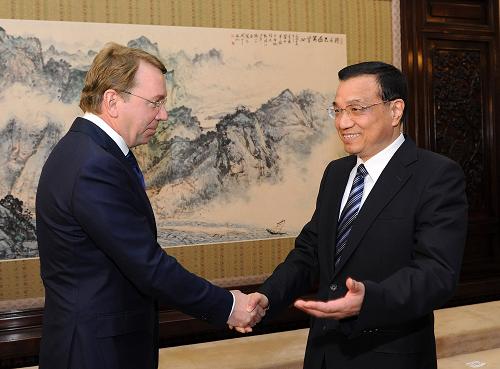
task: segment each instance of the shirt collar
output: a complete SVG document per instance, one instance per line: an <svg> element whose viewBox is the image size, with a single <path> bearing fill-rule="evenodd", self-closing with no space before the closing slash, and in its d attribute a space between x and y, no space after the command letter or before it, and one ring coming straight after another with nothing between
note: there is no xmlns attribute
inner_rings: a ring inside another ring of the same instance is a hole
<svg viewBox="0 0 500 369"><path fill-rule="evenodd" d="M365 162L363 162L358 156L357 159L356 167L363 163L368 173L368 174L375 183L392 157L398 149L403 143L405 139L403 134L401 133L391 144Z"/></svg>
<svg viewBox="0 0 500 369"><path fill-rule="evenodd" d="M113 129L100 117L92 113L86 112L83 116L83 118L89 120L103 130L120 148L124 155L128 155L129 149L124 139Z"/></svg>

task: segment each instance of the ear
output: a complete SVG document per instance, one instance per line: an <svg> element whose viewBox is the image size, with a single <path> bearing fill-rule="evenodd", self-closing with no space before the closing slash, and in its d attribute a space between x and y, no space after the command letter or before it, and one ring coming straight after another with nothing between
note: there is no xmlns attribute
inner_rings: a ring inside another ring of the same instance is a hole
<svg viewBox="0 0 500 369"><path fill-rule="evenodd" d="M391 106L392 124L394 127L398 126L401 122L403 115L405 104L403 100L401 99L396 99L391 102Z"/></svg>
<svg viewBox="0 0 500 369"><path fill-rule="evenodd" d="M118 103L121 98L121 97L118 92L112 89L109 89L105 91L103 95L102 106L103 113L105 112L109 117L116 118L118 115L118 106L117 108Z"/></svg>

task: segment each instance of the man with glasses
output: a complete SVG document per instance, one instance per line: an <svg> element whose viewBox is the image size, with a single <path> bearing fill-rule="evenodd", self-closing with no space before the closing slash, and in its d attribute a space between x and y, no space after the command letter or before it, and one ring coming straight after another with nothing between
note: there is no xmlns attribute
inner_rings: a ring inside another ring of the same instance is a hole
<svg viewBox="0 0 500 369"><path fill-rule="evenodd" d="M246 327L246 332L265 315L261 306L247 312L248 297L240 292L222 289L187 271L172 257L166 254L157 243L154 215L145 191L143 177L131 148L148 142L154 134L159 122L167 119L165 77L166 68L159 59L143 51L109 43L95 58L86 76L80 102L84 115L76 119L69 131L55 147L45 163L40 177L36 202L36 220L42 279L45 287L45 305L39 362L41 369L119 369L156 368L158 357L158 303L173 305L187 313L215 324Z"/></svg>
<svg viewBox="0 0 500 369"><path fill-rule="evenodd" d="M338 73L340 81L334 101L329 111L348 156L331 162L326 169L320 186L315 212L296 239L295 247L256 293L251 296L251 305L269 308L268 317L295 301L294 305L312 316L303 368L375 369L379 368L430 369L437 367L434 331L433 310L440 307L452 296L458 280L467 229L467 206L464 175L460 167L450 159L432 152L417 148L412 140L401 132L408 102L406 79L394 66L379 62L365 62L346 67ZM299 299L317 285L318 291L312 300Z"/></svg>

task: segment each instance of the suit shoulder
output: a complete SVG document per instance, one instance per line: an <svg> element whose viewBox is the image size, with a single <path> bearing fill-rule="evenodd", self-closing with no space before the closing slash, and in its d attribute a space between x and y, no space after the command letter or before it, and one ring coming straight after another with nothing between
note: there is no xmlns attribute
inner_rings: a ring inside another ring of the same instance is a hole
<svg viewBox="0 0 500 369"><path fill-rule="evenodd" d="M337 179L345 173L350 171L356 162L356 157L351 155L336 159L330 162L326 167L323 173L322 179L320 185L320 191L325 187L325 183L338 180Z"/></svg>
<svg viewBox="0 0 500 369"><path fill-rule="evenodd" d="M435 172L440 169L444 169L444 168L457 170L463 173L463 170L459 163L448 157L442 154L431 151L426 149L418 148L417 151L417 156L419 160L420 166L424 167L426 171L430 173Z"/></svg>
<svg viewBox="0 0 500 369"><path fill-rule="evenodd" d="M328 164L327 169L332 169L343 168L347 166L352 166L355 164L356 160L356 156L354 155L347 155L334 160L333 160Z"/></svg>
<svg viewBox="0 0 500 369"><path fill-rule="evenodd" d="M417 152L418 158L423 160L428 163L434 163L443 165L444 164L453 164L458 165L458 163L452 159L442 154L438 153L425 149L421 148L417 148Z"/></svg>

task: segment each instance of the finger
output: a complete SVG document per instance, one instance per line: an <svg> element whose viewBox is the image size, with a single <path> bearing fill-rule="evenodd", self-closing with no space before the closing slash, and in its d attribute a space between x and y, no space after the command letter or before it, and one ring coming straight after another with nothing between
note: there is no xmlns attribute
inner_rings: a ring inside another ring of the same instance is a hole
<svg viewBox="0 0 500 369"><path fill-rule="evenodd" d="M269 305L269 301L267 297L265 295L261 294L260 295L260 299L259 304L264 310L268 310L270 306Z"/></svg>
<svg viewBox="0 0 500 369"><path fill-rule="evenodd" d="M262 318L262 316L266 314L265 313L262 308L258 307L256 309L249 313L245 319L245 324L240 324L243 326L253 326L260 322Z"/></svg>
<svg viewBox="0 0 500 369"><path fill-rule="evenodd" d="M258 296L255 295L257 294L251 294L249 297L249 299L247 305L247 312L252 312L258 304L259 300Z"/></svg>
<svg viewBox="0 0 500 369"><path fill-rule="evenodd" d="M329 303L321 302L323 301L319 301L307 300L309 301L301 300L297 300L296 303L297 304L302 307L307 309L311 309L324 312L326 313L330 313L332 309L331 308L332 301L329 301Z"/></svg>
<svg viewBox="0 0 500 369"><path fill-rule="evenodd" d="M314 316L328 317L338 319L343 317L345 306L345 299L340 299L336 300L330 300L326 302L320 301L308 300L310 301L301 300L297 300L295 306L300 309L307 312L308 314L313 311L316 312Z"/></svg>
<svg viewBox="0 0 500 369"><path fill-rule="evenodd" d="M363 295L365 292L365 287L363 283L364 282L357 281L351 278L348 278L346 282L346 285L350 292L357 295Z"/></svg>
<svg viewBox="0 0 500 369"><path fill-rule="evenodd" d="M294 306L299 309L303 310L305 305L306 301L301 299L299 299L294 302Z"/></svg>
<svg viewBox="0 0 500 369"><path fill-rule="evenodd" d="M249 312L249 314L251 321L256 322L253 324L260 322L265 315L266 314L266 310L264 309L259 305L257 305L253 311Z"/></svg>
<svg viewBox="0 0 500 369"><path fill-rule="evenodd" d="M256 316L258 316L261 320L265 315L267 310L263 308L259 305L258 305L255 310Z"/></svg>
<svg viewBox="0 0 500 369"><path fill-rule="evenodd" d="M347 316L341 311L332 311L320 309L312 308L302 305L300 305L296 307L308 314L319 318L337 319L341 319Z"/></svg>
<svg viewBox="0 0 500 369"><path fill-rule="evenodd" d="M252 328L250 327L237 327L234 329L240 333L248 333L252 332Z"/></svg>
<svg viewBox="0 0 500 369"><path fill-rule="evenodd" d="M259 323L260 323L261 319L260 317L256 317L252 322L253 323L249 325L252 326L252 327Z"/></svg>
<svg viewBox="0 0 500 369"><path fill-rule="evenodd" d="M261 319L259 317L255 317L255 318L251 320L248 324L251 328L252 327L257 324L260 323Z"/></svg>
<svg viewBox="0 0 500 369"><path fill-rule="evenodd" d="M308 308L304 306L297 306L297 308L301 310L310 315L320 318L335 318L335 315L333 314L326 313L322 311L320 311L313 309Z"/></svg>
<svg viewBox="0 0 500 369"><path fill-rule="evenodd" d="M254 315L248 325L251 326L253 326L257 324L261 321L261 317L259 315L255 315L255 317Z"/></svg>
<svg viewBox="0 0 500 369"><path fill-rule="evenodd" d="M254 293L249 295L249 298L247 306L247 310L248 312L252 312L256 307L261 305L261 304L265 303L263 296L259 293Z"/></svg>
<svg viewBox="0 0 500 369"><path fill-rule="evenodd" d="M355 280L353 278L349 277L346 281L346 286L348 289L349 290L354 293L358 292L359 288L359 283Z"/></svg>

